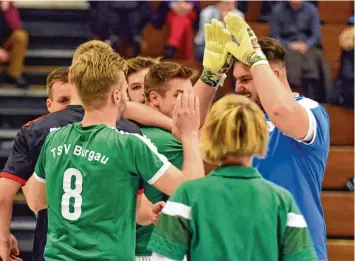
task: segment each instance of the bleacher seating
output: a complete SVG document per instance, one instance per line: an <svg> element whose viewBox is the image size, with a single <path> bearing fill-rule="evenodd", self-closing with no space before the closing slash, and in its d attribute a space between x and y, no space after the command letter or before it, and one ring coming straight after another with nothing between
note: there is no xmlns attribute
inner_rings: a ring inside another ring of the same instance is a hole
<svg viewBox="0 0 355 261"><path fill-rule="evenodd" d="M323 183L323 188L329 190L341 190L345 189L346 182L350 180L354 175L354 165L349 163L353 162L354 156L354 150L353 146L332 146L330 150Z"/></svg>
<svg viewBox="0 0 355 261"><path fill-rule="evenodd" d="M331 237L344 238L354 238L354 222L353 218L354 212L354 197L353 193L349 192L322 192L322 201L325 218L327 226L327 235Z"/></svg>
<svg viewBox="0 0 355 261"><path fill-rule="evenodd" d="M25 29L30 33L30 46L27 54L25 72L29 82L36 86L31 92L24 92L14 89L0 87L0 166L4 165L17 130L26 122L46 112L45 101L46 94L44 87L46 75L57 66L66 66L70 64L73 51L77 45L91 38L87 21L88 15L86 2L76 1L67 2L47 1L18 1ZM354 176L354 111L336 106L330 105L324 105L329 114L331 126L331 148L323 185L322 199L328 232L329 239L327 243L330 261L347 261L354 260L354 207L354 193L347 192L345 186L347 181ZM333 79L336 75L339 65L340 48L338 42L339 33L347 26L345 24L353 9L353 1L319 1L320 18L326 23L322 27L322 42L325 54L331 64ZM20 247L24 261L28 261L32 247L32 241L35 218L32 212L27 208L23 195L19 194L15 201L12 231L20 240ZM143 54L153 56L162 56L168 34L168 30L166 26L161 30L156 30L150 24L144 29L143 37L145 44L143 48ZM269 26L265 23L259 23L261 1L250 1L249 8L246 18L257 35L268 36ZM224 87L219 90L217 97L233 92L234 86L232 77L228 77ZM177 60L200 71L202 67L199 62ZM201 1L201 6L210 5L217 1ZM204 164L207 173L215 167L209 164ZM153 7L157 7L158 1L151 1ZM0 71L5 69L0 66Z"/></svg>
<svg viewBox="0 0 355 261"><path fill-rule="evenodd" d="M338 145L347 146L345 145L354 146L354 110L349 109L337 106L327 104L323 106L327 109L329 115L330 123L330 127L331 145Z"/></svg>

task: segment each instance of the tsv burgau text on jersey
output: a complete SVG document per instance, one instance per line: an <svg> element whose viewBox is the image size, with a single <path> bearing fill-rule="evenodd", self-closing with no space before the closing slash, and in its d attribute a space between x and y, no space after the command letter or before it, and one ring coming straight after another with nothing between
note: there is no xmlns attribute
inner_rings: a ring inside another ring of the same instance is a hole
<svg viewBox="0 0 355 261"><path fill-rule="evenodd" d="M98 152L91 150L85 149L83 148L79 145L72 146L72 144L64 144L50 150L52 153L54 159L55 157L60 156L64 153L68 155L68 154L72 154L72 155L86 158L89 162L94 160L99 162L105 165L108 161L109 159L110 158Z"/></svg>

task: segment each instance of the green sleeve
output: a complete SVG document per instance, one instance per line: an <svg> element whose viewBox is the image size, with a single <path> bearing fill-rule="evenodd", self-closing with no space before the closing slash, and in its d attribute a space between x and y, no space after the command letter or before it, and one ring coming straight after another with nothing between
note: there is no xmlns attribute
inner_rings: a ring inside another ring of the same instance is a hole
<svg viewBox="0 0 355 261"><path fill-rule="evenodd" d="M148 249L173 260L182 260L187 252L191 236L190 224L191 220L191 208L184 185L180 185L169 199L162 211L159 221L152 234L148 245Z"/></svg>
<svg viewBox="0 0 355 261"><path fill-rule="evenodd" d="M179 169L182 169L183 161L183 147L181 142L174 137L171 133L166 131L159 128L151 127L142 128L142 133L154 143L160 153L167 157L167 158L173 165Z"/></svg>
<svg viewBox="0 0 355 261"><path fill-rule="evenodd" d="M164 155L160 154L154 144L150 140L143 136L136 134L132 134L126 145L127 150L125 154L128 158L127 160L129 172L138 174L140 178L141 178L151 185L152 185L164 174L171 164Z"/></svg>
<svg viewBox="0 0 355 261"><path fill-rule="evenodd" d="M291 195L289 195L289 207L286 220L286 228L282 244L282 261L317 261L316 253L313 246L307 226L307 224L303 216L300 212L296 204Z"/></svg>
<svg viewBox="0 0 355 261"><path fill-rule="evenodd" d="M43 145L35 167L34 174L35 177L39 182L46 183L45 168L44 169L45 163L45 159L47 139L46 139Z"/></svg>

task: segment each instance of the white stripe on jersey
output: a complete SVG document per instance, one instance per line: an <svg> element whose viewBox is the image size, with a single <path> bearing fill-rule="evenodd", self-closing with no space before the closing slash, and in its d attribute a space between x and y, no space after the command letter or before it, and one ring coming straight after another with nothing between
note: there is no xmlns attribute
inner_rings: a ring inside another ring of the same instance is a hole
<svg viewBox="0 0 355 261"><path fill-rule="evenodd" d="M153 176L148 182L148 184L153 185L166 171L171 165L171 164L168 160L164 155L159 153L156 146L151 142L151 140L146 137L139 134L133 133L129 133L122 131L115 129L117 128L109 127L115 130L119 133L121 134L130 135L134 136L138 138L147 145L150 150L162 161L163 165L157 172L157 173L153 175Z"/></svg>
<svg viewBox="0 0 355 261"><path fill-rule="evenodd" d="M35 178L38 182L43 183L45 184L46 182L46 180L40 177L34 172L33 174Z"/></svg>
<svg viewBox="0 0 355 261"><path fill-rule="evenodd" d="M307 226L307 224L303 216L304 215L293 213L288 213L287 216L287 221L286 226L289 227L306 228Z"/></svg>
<svg viewBox="0 0 355 261"><path fill-rule="evenodd" d="M171 164L164 155L163 155L158 152L157 147L151 142L152 141L145 136L144 136L137 134L132 134L132 135L137 137L146 144L155 155L162 161L163 165L158 171L148 182L148 184L153 185L166 171L171 165Z"/></svg>
<svg viewBox="0 0 355 261"><path fill-rule="evenodd" d="M117 128L109 127L112 129L116 130L118 133L126 135L130 135L134 136L138 138L145 143L158 158L164 163L168 161L166 157L158 152L157 147L152 143L150 139L143 135L143 136L139 134L135 133L129 133L119 130L115 129Z"/></svg>
<svg viewBox="0 0 355 261"><path fill-rule="evenodd" d="M157 147L152 143L150 139L149 139L145 136L144 136L137 134L133 133L135 134L130 134L137 137L145 143L159 159L164 163L168 161L166 157L158 152Z"/></svg>
<svg viewBox="0 0 355 261"><path fill-rule="evenodd" d="M167 170L171 165L171 163L167 161L163 165L151 179L147 181L149 183L147 184L153 185Z"/></svg>
<svg viewBox="0 0 355 261"><path fill-rule="evenodd" d="M155 252L153 252L151 257L151 261L181 261L179 260L171 259L159 254ZM185 258L184 258L184 261L187 259Z"/></svg>
<svg viewBox="0 0 355 261"><path fill-rule="evenodd" d="M191 207L184 204L170 201L167 201L165 206L162 211L162 213L163 213L170 216L180 216L186 219L191 220Z"/></svg>

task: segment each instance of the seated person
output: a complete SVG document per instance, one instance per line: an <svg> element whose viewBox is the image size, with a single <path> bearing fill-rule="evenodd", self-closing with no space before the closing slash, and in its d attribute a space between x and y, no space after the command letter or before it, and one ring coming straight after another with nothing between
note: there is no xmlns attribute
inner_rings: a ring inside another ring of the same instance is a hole
<svg viewBox="0 0 355 261"><path fill-rule="evenodd" d="M236 1L218 1L215 5L211 5L206 7L201 11L199 21L199 28L196 36L194 41L195 43L195 56L197 60L202 61L204 52L205 45L205 41L204 26L206 23L210 23L212 19L216 19L223 22L225 16L230 12L236 13L243 17L244 17L244 14L236 8Z"/></svg>
<svg viewBox="0 0 355 261"><path fill-rule="evenodd" d="M28 45L28 36L27 32L22 29L22 25L18 11L16 7L9 1L0 1L0 63L8 63L7 70L0 77L0 85L10 85L19 88L25 89L30 87L26 81L22 76L24 64L24 61Z"/></svg>
<svg viewBox="0 0 355 261"><path fill-rule="evenodd" d="M333 85L332 96L333 100L331 102L335 104L354 109L354 26L349 26L348 28L344 29L339 38L339 43L342 49L340 61L340 67L338 75Z"/></svg>
<svg viewBox="0 0 355 261"><path fill-rule="evenodd" d="M198 2L192 1L171 1L169 5L170 9L167 14L166 23L169 28L169 32L168 43L164 55L165 58L174 58L178 50L182 51L181 59L188 60L193 59L193 48L192 44L193 40L193 32L194 24L197 18L198 18L199 8Z"/></svg>
<svg viewBox="0 0 355 261"><path fill-rule="evenodd" d="M90 1L90 26L93 34L93 38L106 41L109 44L117 51L118 51L121 45L121 41L124 37L134 49L134 56L141 54L141 46L142 40L141 34L147 22L149 21L151 13L149 2L131 1Z"/></svg>
<svg viewBox="0 0 355 261"><path fill-rule="evenodd" d="M278 3L273 9L272 16L270 20L270 36L279 40L287 47L286 56L286 65L288 69L288 79L292 88L304 88L307 97L320 102L324 102L324 96L330 82L330 74L328 65L325 60L322 51L318 48L321 41L321 29L319 16L317 8L313 4L297 0Z"/></svg>

